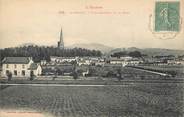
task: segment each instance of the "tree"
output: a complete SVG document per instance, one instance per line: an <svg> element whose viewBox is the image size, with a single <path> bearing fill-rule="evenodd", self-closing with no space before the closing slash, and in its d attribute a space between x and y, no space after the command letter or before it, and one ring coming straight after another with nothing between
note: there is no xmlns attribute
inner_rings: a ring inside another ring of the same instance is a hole
<svg viewBox="0 0 184 117"><path fill-rule="evenodd" d="M140 76L141 80L145 80L145 77L146 76L142 75Z"/></svg>
<svg viewBox="0 0 184 117"><path fill-rule="evenodd" d="M114 57L118 57L119 58L123 56L126 56L127 54L127 52L125 51L120 51L122 52L117 52L112 54L111 56Z"/></svg>
<svg viewBox="0 0 184 117"><path fill-rule="evenodd" d="M116 77L118 75L113 71L111 70L107 72L106 77Z"/></svg>
<svg viewBox="0 0 184 117"><path fill-rule="evenodd" d="M75 80L78 79L77 64L77 62L75 60L73 63L73 77Z"/></svg>
<svg viewBox="0 0 184 117"><path fill-rule="evenodd" d="M3 57L9 57L13 56L14 57L18 56L25 57L29 57L31 56L35 62L39 62L44 59L45 60L50 61L50 56L57 56L66 57L70 57L81 56L79 57L88 56L100 56L102 55L101 51L95 50L91 50L79 48L67 49L59 49L56 47L51 47L47 46L49 47L39 46L30 45L28 46L18 47L14 47L10 48L0 49L1 56L1 60L5 58Z"/></svg>
<svg viewBox="0 0 184 117"><path fill-rule="evenodd" d="M30 75L30 79L31 81L35 79L34 78L35 76L33 71L31 71Z"/></svg>
<svg viewBox="0 0 184 117"><path fill-rule="evenodd" d="M118 68L117 71L117 77L120 82L122 79L121 68Z"/></svg>
<svg viewBox="0 0 184 117"><path fill-rule="evenodd" d="M73 79L76 79L74 80L78 79L78 73L79 72L75 71L73 73Z"/></svg>
<svg viewBox="0 0 184 117"><path fill-rule="evenodd" d="M56 68L54 72L54 75L52 80L55 80L55 77L56 79L59 73L60 72L58 68Z"/></svg>
<svg viewBox="0 0 184 117"><path fill-rule="evenodd" d="M7 73L8 81L11 81L12 77L12 73L10 72Z"/></svg>
<svg viewBox="0 0 184 117"><path fill-rule="evenodd" d="M142 56L141 52L137 51L132 51L134 52L130 52L127 54L131 57L138 57L136 58L141 57L142 57Z"/></svg>

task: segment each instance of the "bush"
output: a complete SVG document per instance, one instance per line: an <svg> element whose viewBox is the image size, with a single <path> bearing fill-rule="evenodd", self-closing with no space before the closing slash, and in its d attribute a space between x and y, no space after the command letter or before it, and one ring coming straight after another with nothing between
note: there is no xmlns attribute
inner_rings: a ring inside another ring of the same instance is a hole
<svg viewBox="0 0 184 117"><path fill-rule="evenodd" d="M119 81L123 80L122 79L121 68L118 68L117 71L117 75L116 75Z"/></svg>
<svg viewBox="0 0 184 117"><path fill-rule="evenodd" d="M35 76L33 72L31 72L30 77L31 82L33 79L34 81Z"/></svg>
<svg viewBox="0 0 184 117"><path fill-rule="evenodd" d="M168 74L169 74L173 77L174 77L178 74L177 73L176 71L169 71Z"/></svg>
<svg viewBox="0 0 184 117"><path fill-rule="evenodd" d="M106 77L116 77L117 76L115 72L114 74L114 71L108 71L106 75Z"/></svg>
<svg viewBox="0 0 184 117"><path fill-rule="evenodd" d="M56 80L54 79L58 77L58 73L59 75L61 70L59 69L55 69L54 75L52 80Z"/></svg>
<svg viewBox="0 0 184 117"><path fill-rule="evenodd" d="M73 79L76 79L74 80L78 79L78 73L79 72L75 71L73 73Z"/></svg>
<svg viewBox="0 0 184 117"><path fill-rule="evenodd" d="M146 76L142 75L140 76L141 80L145 80L145 77Z"/></svg>

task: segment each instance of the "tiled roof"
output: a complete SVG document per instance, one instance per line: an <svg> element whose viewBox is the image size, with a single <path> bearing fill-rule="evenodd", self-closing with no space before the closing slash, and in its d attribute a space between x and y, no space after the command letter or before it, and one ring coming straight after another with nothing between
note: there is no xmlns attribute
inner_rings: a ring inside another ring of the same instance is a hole
<svg viewBox="0 0 184 117"><path fill-rule="evenodd" d="M28 64L31 58L29 57L5 57L2 62L6 64Z"/></svg>

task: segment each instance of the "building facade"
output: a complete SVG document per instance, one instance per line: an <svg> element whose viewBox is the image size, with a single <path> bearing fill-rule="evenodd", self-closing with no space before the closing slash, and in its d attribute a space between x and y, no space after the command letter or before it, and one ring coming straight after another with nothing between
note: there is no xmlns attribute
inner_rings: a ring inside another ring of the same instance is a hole
<svg viewBox="0 0 184 117"><path fill-rule="evenodd" d="M3 63L2 66L2 77L7 77L7 76L10 72L12 75L12 77L30 77L31 73L32 73L36 76L41 75L42 71L42 70L41 66L33 62L32 58L30 57L5 57L2 62Z"/></svg>

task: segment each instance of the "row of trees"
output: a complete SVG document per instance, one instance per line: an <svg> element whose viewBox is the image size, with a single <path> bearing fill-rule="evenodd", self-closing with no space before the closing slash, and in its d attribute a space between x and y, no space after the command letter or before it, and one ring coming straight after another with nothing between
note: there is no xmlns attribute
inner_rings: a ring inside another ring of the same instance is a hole
<svg viewBox="0 0 184 117"><path fill-rule="evenodd" d="M136 51L129 52L125 51L120 51L122 52L117 52L112 54L111 56L114 57L119 57L126 56L135 57L139 57L146 56L141 53L142 52Z"/></svg>
<svg viewBox="0 0 184 117"><path fill-rule="evenodd" d="M79 48L67 49L58 49L57 47L53 47L33 46L26 46L22 47L18 47L10 48L0 49L1 60L5 57L9 57L13 56L14 57L18 56L27 57L33 57L33 59L35 62L39 62L39 61L44 59L48 61L50 61L50 56L57 56L66 57L83 56L100 56L103 54L100 51L96 50L91 50Z"/></svg>

